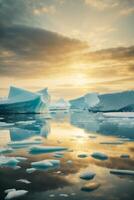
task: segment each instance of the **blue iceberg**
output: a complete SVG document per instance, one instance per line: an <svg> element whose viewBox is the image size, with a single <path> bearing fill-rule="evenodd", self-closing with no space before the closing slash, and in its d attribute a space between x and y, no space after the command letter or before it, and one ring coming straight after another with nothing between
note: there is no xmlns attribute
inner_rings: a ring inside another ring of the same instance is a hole
<svg viewBox="0 0 134 200"><path fill-rule="evenodd" d="M4 114L7 113L41 113L46 111L48 106L49 100L50 99L49 96L48 91L45 89L41 91L37 92L36 93L32 92L19 88L11 86L9 91L8 98L0 101L0 113Z"/></svg>

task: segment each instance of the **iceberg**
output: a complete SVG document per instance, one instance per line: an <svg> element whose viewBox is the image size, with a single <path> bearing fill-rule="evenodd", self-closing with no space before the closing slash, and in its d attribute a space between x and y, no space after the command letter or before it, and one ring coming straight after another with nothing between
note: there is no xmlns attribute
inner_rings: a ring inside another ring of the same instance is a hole
<svg viewBox="0 0 134 200"><path fill-rule="evenodd" d="M71 109L77 109L84 110L86 109L90 111L91 112L133 112L134 110L134 92L133 90L131 91L127 91L111 93L101 94L93 93L89 93L79 98L72 100L69 101Z"/></svg>
<svg viewBox="0 0 134 200"><path fill-rule="evenodd" d="M7 99L1 100L0 101L0 113L36 113L41 113L46 111L48 106L48 102L47 97L48 99L48 95L47 93L39 92L36 93L32 92L19 88L11 86L9 92Z"/></svg>
<svg viewBox="0 0 134 200"><path fill-rule="evenodd" d="M36 154L49 153L61 151L65 151L69 149L65 147L53 146L34 146L29 149L29 153L34 154Z"/></svg>
<svg viewBox="0 0 134 200"><path fill-rule="evenodd" d="M49 107L50 110L69 110L70 106L70 103L69 102L64 100L65 99L60 98L62 99L60 99L54 103L52 103Z"/></svg>

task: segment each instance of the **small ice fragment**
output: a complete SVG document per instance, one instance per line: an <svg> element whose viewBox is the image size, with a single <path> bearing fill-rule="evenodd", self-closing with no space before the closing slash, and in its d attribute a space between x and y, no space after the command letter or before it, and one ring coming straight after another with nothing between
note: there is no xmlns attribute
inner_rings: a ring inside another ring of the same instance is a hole
<svg viewBox="0 0 134 200"><path fill-rule="evenodd" d="M89 157L87 156L89 155L82 153L84 154L79 154L78 157L83 158Z"/></svg>
<svg viewBox="0 0 134 200"><path fill-rule="evenodd" d="M119 157L124 158L128 158L131 157L127 154L123 154Z"/></svg>
<svg viewBox="0 0 134 200"><path fill-rule="evenodd" d="M81 190L86 192L90 192L99 188L100 186L100 184L95 182L91 182L89 183L84 185L81 189Z"/></svg>
<svg viewBox="0 0 134 200"><path fill-rule="evenodd" d="M81 174L80 177L82 179L86 180L90 180L94 178L95 177L95 173L91 172L85 172Z"/></svg>
<svg viewBox="0 0 134 200"><path fill-rule="evenodd" d="M36 171L36 169L34 168L27 168L26 171L28 173L32 173Z"/></svg>
<svg viewBox="0 0 134 200"><path fill-rule="evenodd" d="M24 157L17 157L15 158L21 162L22 161L26 161L28 159Z"/></svg>
<svg viewBox="0 0 134 200"><path fill-rule="evenodd" d="M73 161L72 160L68 160L67 163L68 164L72 164Z"/></svg>
<svg viewBox="0 0 134 200"><path fill-rule="evenodd" d="M30 184L31 182L25 179L19 179L15 181L20 182L27 184Z"/></svg>
<svg viewBox="0 0 134 200"><path fill-rule="evenodd" d="M100 144L103 144L106 145L104 144L109 145L120 145L125 143L122 141L112 141L110 142L100 142Z"/></svg>
<svg viewBox="0 0 134 200"><path fill-rule="evenodd" d="M107 160L108 158L108 156L106 154L98 152L93 152L95 153L91 154L92 157L99 160Z"/></svg>
<svg viewBox="0 0 134 200"><path fill-rule="evenodd" d="M26 190L11 190L13 191L9 191L5 198L5 200L8 200L22 196L23 196L27 193L29 192Z"/></svg>
<svg viewBox="0 0 134 200"><path fill-rule="evenodd" d="M62 194L59 194L59 196L64 197L68 197L69 195L64 193L60 193Z"/></svg>
<svg viewBox="0 0 134 200"><path fill-rule="evenodd" d="M56 196L54 194L50 194L50 195L48 196L52 198Z"/></svg>

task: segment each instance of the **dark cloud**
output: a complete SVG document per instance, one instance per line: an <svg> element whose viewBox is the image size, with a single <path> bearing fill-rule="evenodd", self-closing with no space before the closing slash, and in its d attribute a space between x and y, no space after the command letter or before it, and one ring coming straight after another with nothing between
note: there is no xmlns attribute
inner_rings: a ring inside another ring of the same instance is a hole
<svg viewBox="0 0 134 200"><path fill-rule="evenodd" d="M95 61L108 60L121 60L121 59L125 60L129 60L134 59L134 46L130 46L128 47L118 47L114 48L104 49L98 51L92 52L90 52L84 55L84 59Z"/></svg>
<svg viewBox="0 0 134 200"><path fill-rule="evenodd" d="M15 75L14 72L18 75L31 73L31 69L33 73L39 72L46 68L56 66L60 67L67 63L72 61L80 52L84 50L88 47L86 43L78 40L68 38L56 33L42 29L25 26L2 26L0 29L0 49L1 53L0 60L0 74L6 75Z"/></svg>

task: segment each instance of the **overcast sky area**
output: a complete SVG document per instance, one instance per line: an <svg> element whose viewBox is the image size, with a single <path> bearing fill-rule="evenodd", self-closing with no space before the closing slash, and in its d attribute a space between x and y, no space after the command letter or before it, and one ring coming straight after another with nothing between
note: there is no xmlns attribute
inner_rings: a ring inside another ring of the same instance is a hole
<svg viewBox="0 0 134 200"><path fill-rule="evenodd" d="M0 0L0 96L6 95L10 85L14 85L19 87L23 87L32 91L48 87L51 93L55 99L62 97L69 99L83 94L87 92L109 92L134 89L134 4L134 0Z"/></svg>

